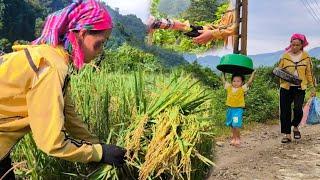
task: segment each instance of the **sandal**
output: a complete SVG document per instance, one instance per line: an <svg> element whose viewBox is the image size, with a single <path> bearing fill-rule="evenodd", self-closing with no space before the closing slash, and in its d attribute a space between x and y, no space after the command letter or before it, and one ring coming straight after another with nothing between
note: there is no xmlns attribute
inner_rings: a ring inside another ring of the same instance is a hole
<svg viewBox="0 0 320 180"><path fill-rule="evenodd" d="M294 137L294 139L301 139L301 134L299 130L297 131L293 131Z"/></svg>
<svg viewBox="0 0 320 180"><path fill-rule="evenodd" d="M291 141L291 139L287 137L284 137L281 141L281 143L290 143Z"/></svg>

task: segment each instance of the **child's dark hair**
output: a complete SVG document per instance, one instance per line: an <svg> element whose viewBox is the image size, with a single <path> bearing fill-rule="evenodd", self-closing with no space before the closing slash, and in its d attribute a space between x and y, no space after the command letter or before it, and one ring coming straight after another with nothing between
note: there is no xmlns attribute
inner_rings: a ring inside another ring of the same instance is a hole
<svg viewBox="0 0 320 180"><path fill-rule="evenodd" d="M235 77L240 77L243 83L245 80L245 79L244 75L235 73L236 74L232 74L232 76L231 80L232 82Z"/></svg>

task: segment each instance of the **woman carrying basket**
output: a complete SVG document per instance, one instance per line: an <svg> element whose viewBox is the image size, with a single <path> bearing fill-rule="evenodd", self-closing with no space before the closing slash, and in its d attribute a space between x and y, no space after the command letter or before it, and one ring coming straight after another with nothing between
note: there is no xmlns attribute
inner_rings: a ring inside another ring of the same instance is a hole
<svg viewBox="0 0 320 180"><path fill-rule="evenodd" d="M281 141L283 143L288 143L292 141L291 134L291 128L293 125L293 134L295 139L300 139L301 135L298 127L300 123L303 116L303 112L302 108L304 101L305 93L307 86L311 86L311 96L315 96L315 83L312 71L312 62L307 52L304 51L304 48L309 44L305 36L301 34L293 34L291 38L290 46L286 48L286 52L282 56L279 62L278 68L285 70L291 74L297 77L301 80L301 84L297 85L288 82L280 78L280 111L281 133L286 134ZM291 116L292 112L291 104L294 103L293 114L293 120Z"/></svg>

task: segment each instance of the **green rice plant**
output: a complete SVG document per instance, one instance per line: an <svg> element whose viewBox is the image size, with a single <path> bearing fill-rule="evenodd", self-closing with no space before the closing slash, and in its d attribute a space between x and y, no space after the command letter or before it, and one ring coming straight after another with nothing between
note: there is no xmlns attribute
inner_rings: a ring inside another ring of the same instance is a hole
<svg viewBox="0 0 320 180"><path fill-rule="evenodd" d="M183 179L203 179L212 165L213 153L213 135L217 136L229 132L225 125L225 92L222 88L215 90L208 89L188 74L180 71L174 71L165 74L140 71L134 72L111 72L103 66L99 69L88 65L85 69L71 78L71 89L77 109L83 118L84 122L88 124L90 130L99 136L102 141L125 147L129 150L127 164L121 168L113 168L109 166L86 165L79 163L71 163L48 156L38 150L29 134L14 149L13 158L15 162L28 162L24 165L18 167L15 171L19 178L28 179L136 179ZM266 107L276 107L277 94L275 89L269 89L267 94L262 96L258 90L265 87L259 76L247 96L247 119L261 114L255 112L255 109L262 109ZM274 108L270 108L268 112L276 114ZM268 99L263 98L265 95Z"/></svg>
<svg viewBox="0 0 320 180"><path fill-rule="evenodd" d="M132 166L130 170L123 168L130 172L133 176L137 178L137 171L139 171L139 179L155 178L157 177L186 178L191 179L191 174L196 172L194 167L202 163L207 163L207 168L214 163L199 153L196 148L197 145L202 143L203 136L213 135L210 132L212 127L209 119L201 119L202 115L208 108L203 106L210 100L209 94L198 83L198 82L183 74L179 75L173 74L169 80L159 79L152 81L157 88L149 89L145 85L148 81L144 80L142 72L134 74L135 98L137 113L133 118L133 122L128 127L126 131L121 131L126 135L118 137L117 142L123 142L128 151L128 164ZM106 167L94 174L94 178L100 177L104 178L113 171L115 171ZM202 160L192 167L192 160L196 158ZM146 92L150 96L145 96Z"/></svg>

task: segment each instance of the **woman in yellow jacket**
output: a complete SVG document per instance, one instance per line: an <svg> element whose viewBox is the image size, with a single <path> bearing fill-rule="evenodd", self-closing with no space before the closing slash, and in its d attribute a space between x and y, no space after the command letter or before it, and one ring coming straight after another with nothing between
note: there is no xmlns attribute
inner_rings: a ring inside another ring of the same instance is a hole
<svg viewBox="0 0 320 180"><path fill-rule="evenodd" d="M74 66L81 70L84 63L88 63L98 55L102 49L104 43L110 35L112 28L112 21L110 16L104 5L94 0L78 0L62 10L48 16L42 35L29 46L22 46L14 47L15 52L0 56L0 87L1 91L0 96L0 179L11 167L10 152L14 145L27 133L31 131L34 139L39 149L51 156L58 157L70 161L87 163L90 162L100 162L118 166L122 165L124 162L125 149L112 145L107 145L99 142L97 138L91 134L76 113L70 98L68 91L63 91L67 75L69 62L73 62ZM14 175L12 171L5 179L14 179Z"/></svg>
<svg viewBox="0 0 320 180"><path fill-rule="evenodd" d="M289 47L288 47L280 60L278 67L286 70L292 74L298 76L302 81L300 85L295 85L280 79L280 111L281 131L285 136L281 142L286 143L291 142L291 128L293 125L293 134L295 139L300 139L301 137L298 127L301 121L303 114L302 108L305 96L305 91L308 85L312 86L311 95L315 97L315 83L312 71L312 62L307 52L303 51L303 50L308 44L307 40L305 36L301 34L294 34L291 38L291 43ZM293 114L294 116L292 121L291 114L291 106L292 102L294 103Z"/></svg>

